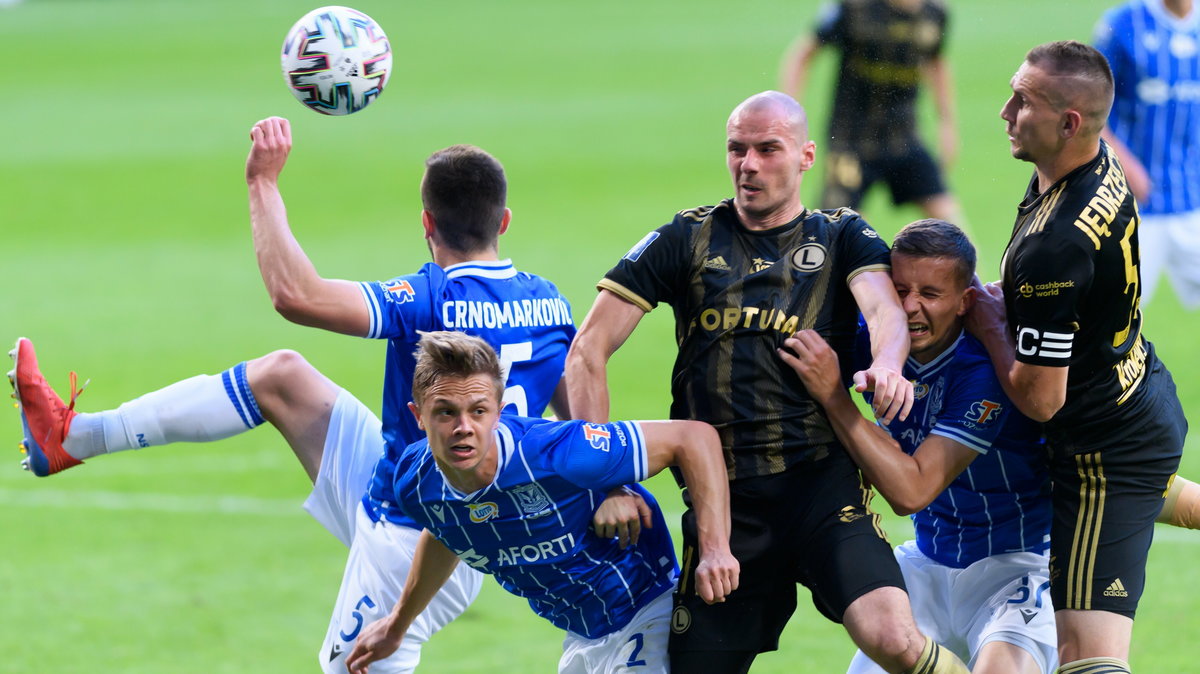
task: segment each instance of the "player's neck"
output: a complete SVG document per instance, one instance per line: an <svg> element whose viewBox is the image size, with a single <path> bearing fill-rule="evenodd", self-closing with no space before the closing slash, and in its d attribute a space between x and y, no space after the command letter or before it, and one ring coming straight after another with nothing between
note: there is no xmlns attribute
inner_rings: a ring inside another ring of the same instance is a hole
<svg viewBox="0 0 1200 674"><path fill-rule="evenodd" d="M468 470L457 470L441 465L442 472L446 480L452 487L465 494L471 494L491 484L495 478L498 464L496 442L493 434L490 440L485 454L480 463Z"/></svg>
<svg viewBox="0 0 1200 674"><path fill-rule="evenodd" d="M1194 0L1163 0L1165 8L1171 13L1180 19L1187 18L1192 12L1194 4Z"/></svg>
<svg viewBox="0 0 1200 674"><path fill-rule="evenodd" d="M497 248L492 248L470 252L463 252L454 250L431 242L430 246L433 260L439 267L446 268L460 263L478 261L499 261Z"/></svg>
<svg viewBox="0 0 1200 674"><path fill-rule="evenodd" d="M1035 163L1038 179L1038 193L1043 193L1059 180L1079 167L1092 161L1100 151L1099 137L1093 141L1080 143L1066 147L1056 155L1044 161Z"/></svg>
<svg viewBox="0 0 1200 674"><path fill-rule="evenodd" d="M789 223L805 212L805 208L798 197L794 202L790 202L786 205L767 213L759 214L753 214L748 212L735 202L735 209L739 220L746 229L757 231L769 230Z"/></svg>

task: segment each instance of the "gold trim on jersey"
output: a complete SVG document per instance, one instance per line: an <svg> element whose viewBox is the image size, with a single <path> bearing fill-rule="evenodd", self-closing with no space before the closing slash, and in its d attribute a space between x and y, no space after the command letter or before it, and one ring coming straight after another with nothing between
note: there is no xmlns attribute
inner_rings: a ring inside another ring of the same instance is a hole
<svg viewBox="0 0 1200 674"><path fill-rule="evenodd" d="M1099 451L1075 456L1080 483L1079 492L1079 506L1071 545L1067 571L1066 609L1091 610L1096 553L1098 549L1106 497L1106 481Z"/></svg>
<svg viewBox="0 0 1200 674"><path fill-rule="evenodd" d="M1049 193L1043 200L1037 211L1034 215L1026 229L1024 236L1028 236L1043 231L1046 223L1055 211L1059 200L1066 186L1066 183L1062 183Z"/></svg>
<svg viewBox="0 0 1200 674"><path fill-rule="evenodd" d="M680 568L681 572L678 582L678 592L685 595L688 591L688 584L691 580L691 560L695 553L695 548L690 545L684 545Z"/></svg>
<svg viewBox="0 0 1200 674"><path fill-rule="evenodd" d="M603 278L596 284L597 290L607 290L637 306L645 312L648 313L653 310L653 306L647 301L635 292L620 284L607 278Z"/></svg>
<svg viewBox="0 0 1200 674"><path fill-rule="evenodd" d="M1121 211L1123 203L1129 194L1128 183L1118 163L1107 157L1107 169L1100 185L1096 188L1095 193L1073 222L1074 226L1087 235L1091 240L1097 251L1101 249L1100 237L1110 238L1112 234L1110 227Z"/></svg>
<svg viewBox="0 0 1200 674"><path fill-rule="evenodd" d="M848 284L861 273L875 271L879 271L890 272L891 268L891 264L876 264L872 265L868 265L854 270L847 275L846 282Z"/></svg>

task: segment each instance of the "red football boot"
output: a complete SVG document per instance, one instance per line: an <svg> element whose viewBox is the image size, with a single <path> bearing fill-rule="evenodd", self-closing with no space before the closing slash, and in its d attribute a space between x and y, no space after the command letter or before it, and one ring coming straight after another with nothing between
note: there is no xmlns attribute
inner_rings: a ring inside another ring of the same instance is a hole
<svg viewBox="0 0 1200 674"><path fill-rule="evenodd" d="M22 461L23 467L41 478L83 463L64 451L63 445L73 417L75 401L82 390L76 388L76 372L70 372L71 395L69 404L65 404L46 381L39 369L32 341L22 337L18 339L15 348L8 353L16 365L8 375L19 408L24 435L23 448L27 455Z"/></svg>

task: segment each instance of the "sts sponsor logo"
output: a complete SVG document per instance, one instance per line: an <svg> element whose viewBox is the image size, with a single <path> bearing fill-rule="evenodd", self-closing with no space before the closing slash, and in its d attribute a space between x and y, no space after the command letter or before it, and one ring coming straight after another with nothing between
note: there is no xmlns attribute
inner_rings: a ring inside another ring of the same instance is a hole
<svg viewBox="0 0 1200 674"><path fill-rule="evenodd" d="M493 502L485 502L476 504L467 504L470 512L469 517L472 522L477 523L484 523L498 516L498 505Z"/></svg>
<svg viewBox="0 0 1200 674"><path fill-rule="evenodd" d="M384 289L393 296L398 303L405 303L413 300L415 296L415 292L409 281L401 279L395 279L384 284Z"/></svg>
<svg viewBox="0 0 1200 674"><path fill-rule="evenodd" d="M608 429L600 425L589 423L584 423L583 428L585 437L593 448L606 452L610 451L610 443L611 435Z"/></svg>
<svg viewBox="0 0 1200 674"><path fill-rule="evenodd" d="M973 403L965 416L968 420L980 425L986 425L998 416L1003 406L999 403L984 399L980 401Z"/></svg>

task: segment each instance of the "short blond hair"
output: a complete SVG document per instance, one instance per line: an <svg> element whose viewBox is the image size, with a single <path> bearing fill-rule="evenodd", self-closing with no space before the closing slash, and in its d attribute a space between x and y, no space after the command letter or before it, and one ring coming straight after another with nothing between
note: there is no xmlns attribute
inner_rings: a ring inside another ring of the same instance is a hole
<svg viewBox="0 0 1200 674"><path fill-rule="evenodd" d="M443 378L469 378L475 376L485 376L493 379L497 401L503 398L504 381L498 356L492 346L480 338L455 331L421 332L415 356L416 364L413 377L412 392L414 402L420 407L427 391Z"/></svg>

